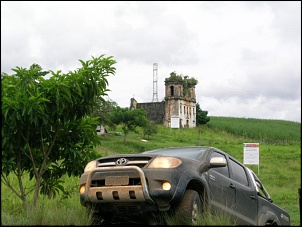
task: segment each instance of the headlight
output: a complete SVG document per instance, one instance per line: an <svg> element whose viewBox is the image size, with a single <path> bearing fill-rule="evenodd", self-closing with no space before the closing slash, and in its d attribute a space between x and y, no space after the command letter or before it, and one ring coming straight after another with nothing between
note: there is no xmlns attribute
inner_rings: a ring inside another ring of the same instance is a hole
<svg viewBox="0 0 302 227"><path fill-rule="evenodd" d="M96 163L96 161L93 161L89 162L86 166L84 170L84 172L89 172L93 170L95 168L96 168L97 161Z"/></svg>
<svg viewBox="0 0 302 227"><path fill-rule="evenodd" d="M84 195L82 194L84 194L86 189L85 184L83 184L80 188L80 194Z"/></svg>
<svg viewBox="0 0 302 227"><path fill-rule="evenodd" d="M156 157L150 164L148 167L149 168L173 168L177 167L181 164L181 160L177 158L171 157Z"/></svg>

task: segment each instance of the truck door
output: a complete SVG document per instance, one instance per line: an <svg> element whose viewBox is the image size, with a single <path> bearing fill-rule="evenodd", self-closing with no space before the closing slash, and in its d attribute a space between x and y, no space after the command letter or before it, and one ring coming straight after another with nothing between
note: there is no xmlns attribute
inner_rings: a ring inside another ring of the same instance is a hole
<svg viewBox="0 0 302 227"><path fill-rule="evenodd" d="M210 195L211 199L210 202L213 209L214 210L219 213L224 214L228 216L232 216L234 211L235 205L235 190L230 183L230 175L228 165L224 167L219 167L210 169L208 172L208 182L210 189ZM222 154L217 152L213 152L210 157L210 158L215 157L222 157L227 158Z"/></svg>
<svg viewBox="0 0 302 227"><path fill-rule="evenodd" d="M257 197L257 193L252 184L250 177L247 173L243 165L236 161L230 158L231 173L231 177L233 180L233 184L235 188L236 200L236 209L235 209L237 214L238 222L243 225L257 225Z"/></svg>

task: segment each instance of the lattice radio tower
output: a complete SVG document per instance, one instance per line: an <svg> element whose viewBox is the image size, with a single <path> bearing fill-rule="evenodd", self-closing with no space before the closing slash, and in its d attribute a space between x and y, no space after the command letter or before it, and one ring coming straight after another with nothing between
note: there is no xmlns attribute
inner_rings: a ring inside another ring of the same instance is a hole
<svg viewBox="0 0 302 227"><path fill-rule="evenodd" d="M157 84L158 74L157 75L158 71L158 67L157 63L154 63L153 66L153 97L152 102L158 102Z"/></svg>

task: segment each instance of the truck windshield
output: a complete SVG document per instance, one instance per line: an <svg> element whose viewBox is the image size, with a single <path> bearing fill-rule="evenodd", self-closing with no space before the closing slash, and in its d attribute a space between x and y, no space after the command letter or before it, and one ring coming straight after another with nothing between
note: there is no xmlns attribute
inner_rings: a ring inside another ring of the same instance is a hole
<svg viewBox="0 0 302 227"><path fill-rule="evenodd" d="M192 159L199 160L206 148L200 147L188 147L182 148L184 147L177 148L167 148L154 150L142 152L146 154L150 153L155 154L160 154L168 156L179 157L188 158Z"/></svg>

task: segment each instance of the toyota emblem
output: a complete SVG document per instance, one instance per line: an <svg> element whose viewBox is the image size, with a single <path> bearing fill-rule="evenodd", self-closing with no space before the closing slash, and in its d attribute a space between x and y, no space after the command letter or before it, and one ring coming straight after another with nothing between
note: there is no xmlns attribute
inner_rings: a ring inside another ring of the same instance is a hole
<svg viewBox="0 0 302 227"><path fill-rule="evenodd" d="M116 165L125 165L127 163L127 159L123 158L120 158L116 161Z"/></svg>

